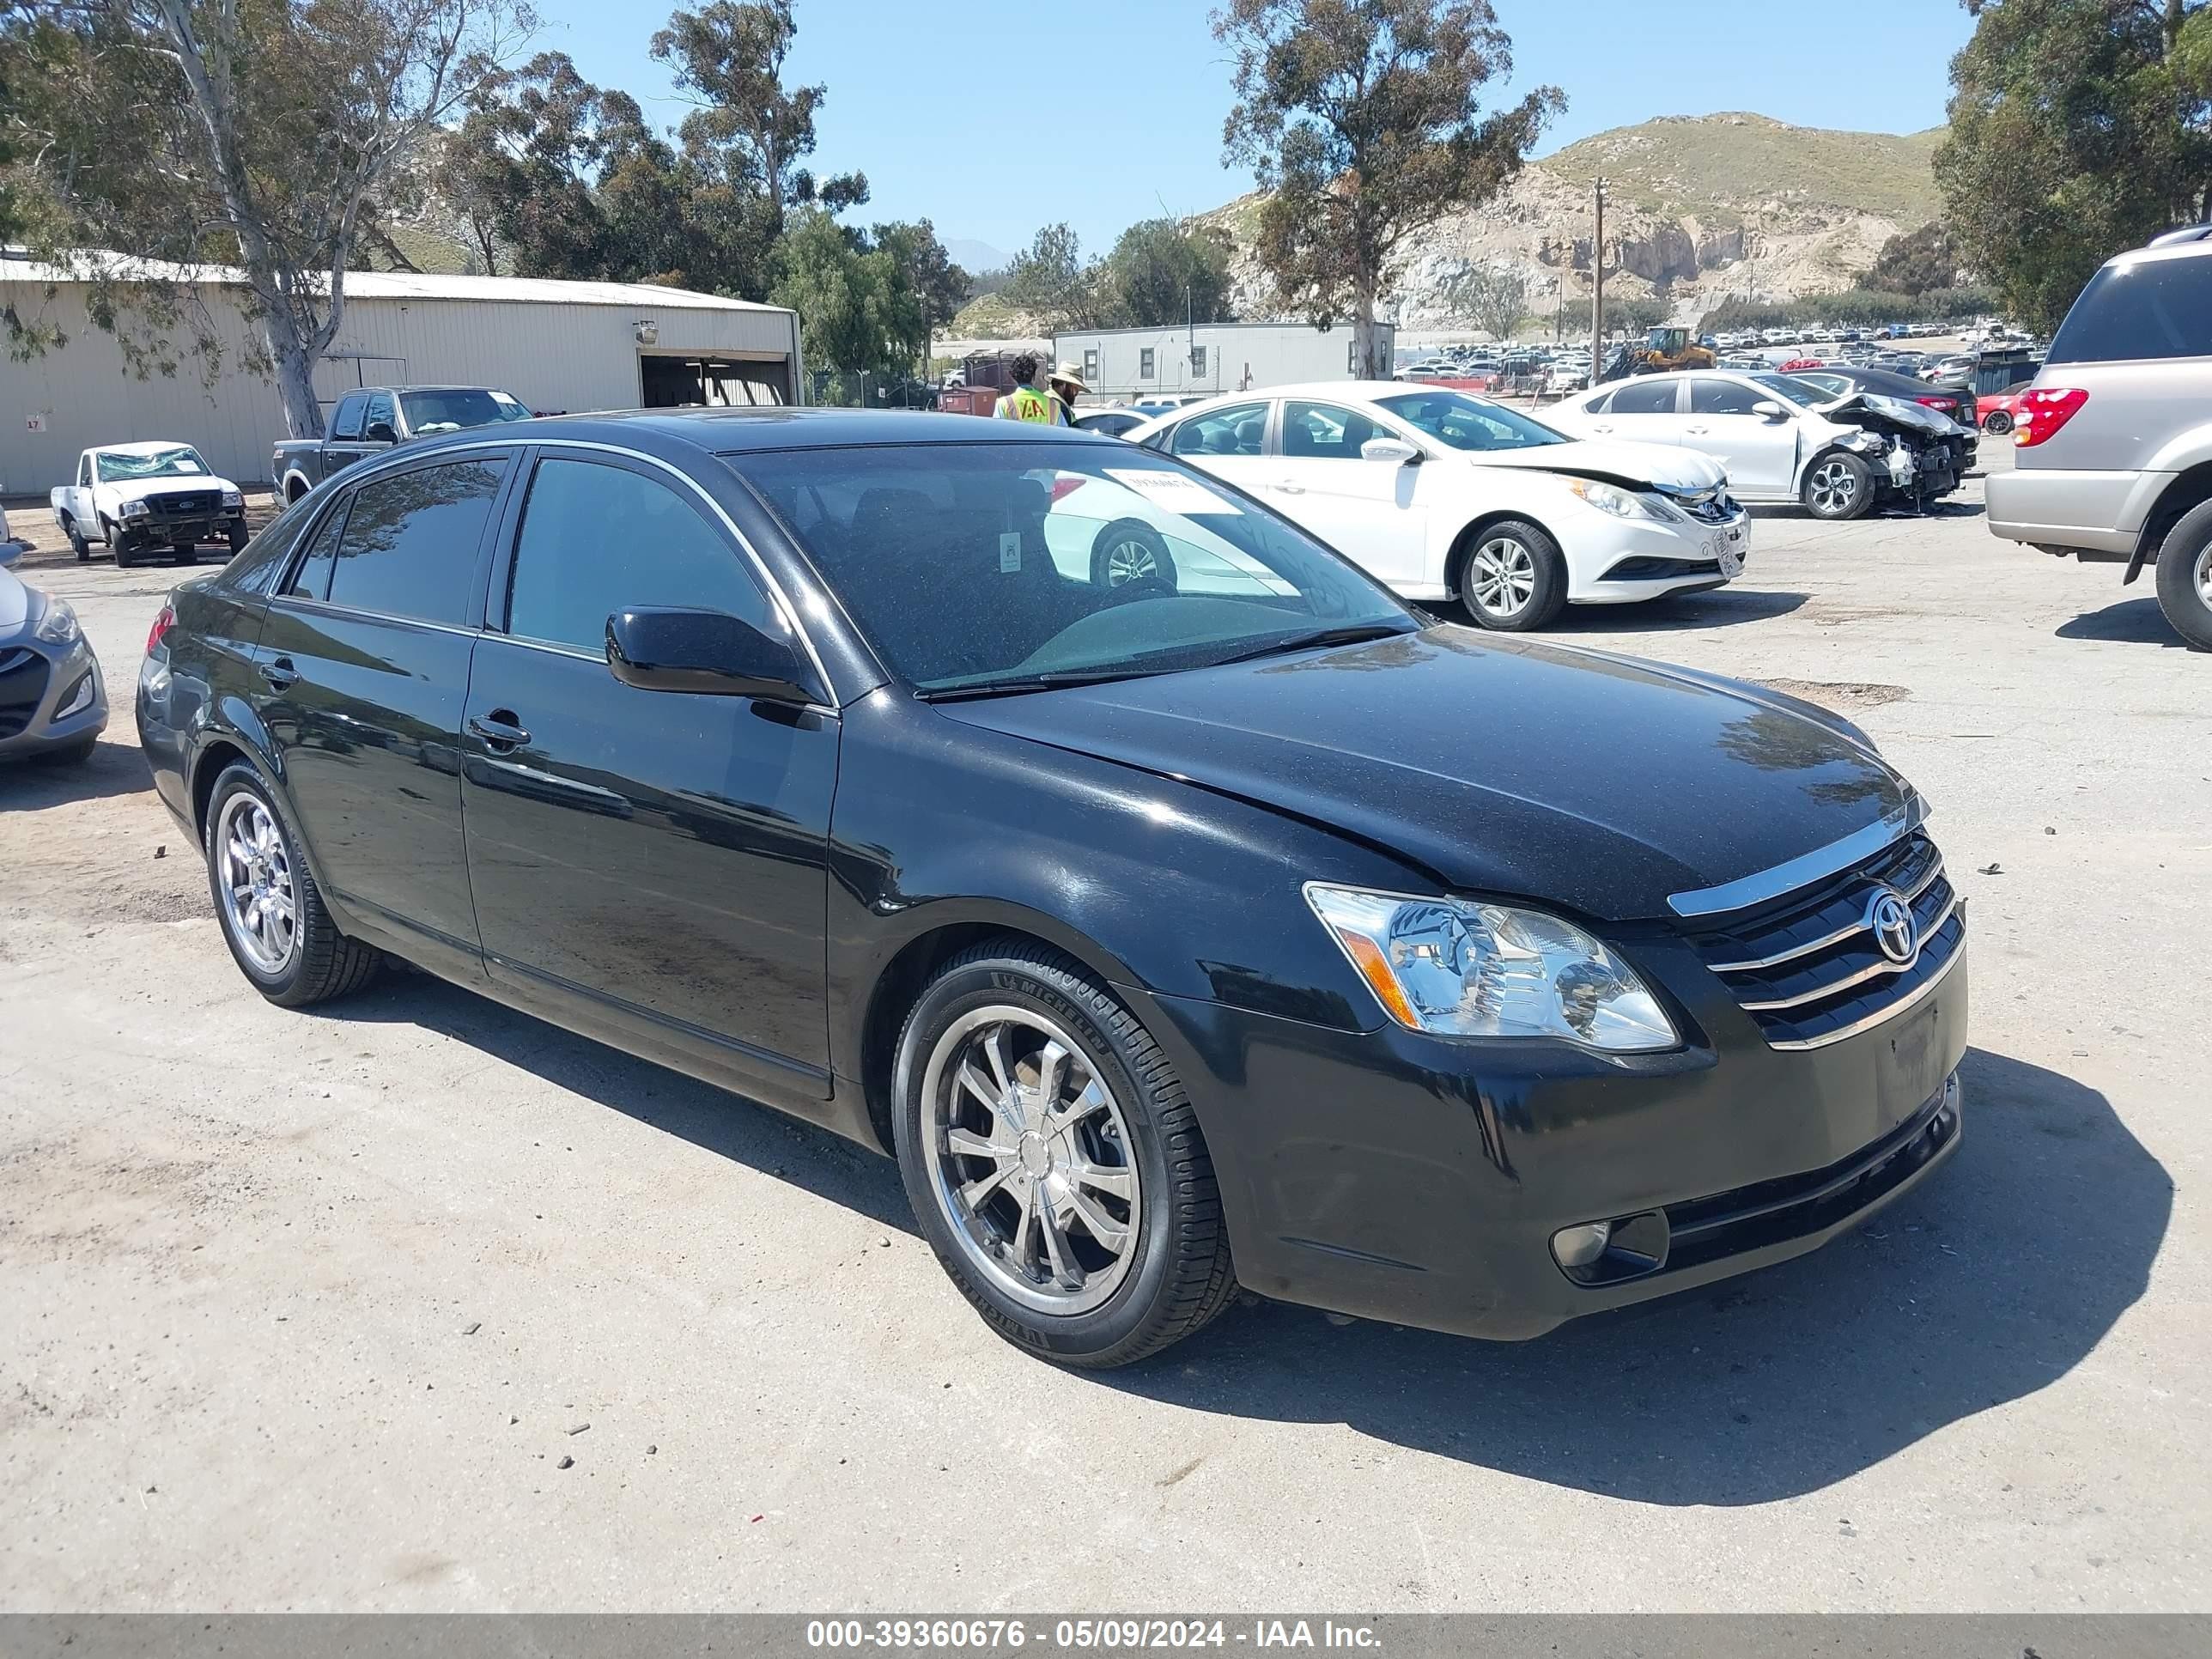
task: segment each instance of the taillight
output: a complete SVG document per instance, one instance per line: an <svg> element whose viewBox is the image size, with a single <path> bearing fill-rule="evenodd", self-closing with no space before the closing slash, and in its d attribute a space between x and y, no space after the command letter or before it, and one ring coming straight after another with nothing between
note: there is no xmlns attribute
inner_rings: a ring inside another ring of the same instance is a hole
<svg viewBox="0 0 2212 1659"><path fill-rule="evenodd" d="M174 624L176 620L173 605L166 601L153 623L146 641L145 654L150 657L161 644L167 634Z"/></svg>
<svg viewBox="0 0 2212 1659"><path fill-rule="evenodd" d="M1915 401L1922 405L1932 408L1948 415L1953 412L1957 407L1956 402L1950 398L1924 396L1917 398Z"/></svg>
<svg viewBox="0 0 2212 1659"><path fill-rule="evenodd" d="M2015 409L2014 442L2019 447L2033 447L2050 440L2088 401L2088 393L2082 388L2033 388L2021 396Z"/></svg>
<svg viewBox="0 0 2212 1659"><path fill-rule="evenodd" d="M1050 501L1055 504L1090 481L1085 474L1061 472L1056 475L1050 489Z"/></svg>

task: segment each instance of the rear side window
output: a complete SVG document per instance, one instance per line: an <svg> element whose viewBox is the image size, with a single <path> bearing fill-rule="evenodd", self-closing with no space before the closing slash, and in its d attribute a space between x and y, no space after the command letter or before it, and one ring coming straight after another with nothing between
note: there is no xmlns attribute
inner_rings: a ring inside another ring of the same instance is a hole
<svg viewBox="0 0 2212 1659"><path fill-rule="evenodd" d="M1628 384L1614 393L1608 412L1615 415L1673 413L1676 409L1677 383L1670 380Z"/></svg>
<svg viewBox="0 0 2212 1659"><path fill-rule="evenodd" d="M459 462L418 469L365 484L356 490L339 544L329 597L331 603L381 614L453 625L465 625L475 581L478 549L507 462L501 459Z"/></svg>
<svg viewBox="0 0 2212 1659"><path fill-rule="evenodd" d="M2176 258L2145 259L2106 266L2093 277L2069 313L2047 354L2047 363L2160 359L2212 355L2212 257L2195 256Z"/></svg>
<svg viewBox="0 0 2212 1659"><path fill-rule="evenodd" d="M284 590L287 595L319 599L327 597L331 571L335 563L338 542L346 520L348 502L341 500L322 520L290 584Z"/></svg>
<svg viewBox="0 0 2212 1659"><path fill-rule="evenodd" d="M362 413L367 399L366 392L357 392L343 396L337 407L331 425L329 436L341 440L358 440L362 428Z"/></svg>
<svg viewBox="0 0 2212 1659"><path fill-rule="evenodd" d="M549 457L534 471L509 577L508 633L601 654L609 617L619 610L645 605L716 610L780 634L765 594L745 568L738 554L697 510L666 485L618 466Z"/></svg>
<svg viewBox="0 0 2212 1659"><path fill-rule="evenodd" d="M247 545L230 560L219 578L221 585L234 592L261 595L270 594L295 547L315 516L315 508L306 507L303 501L289 507L251 538Z"/></svg>
<svg viewBox="0 0 2212 1659"><path fill-rule="evenodd" d="M1176 428L1170 445L1172 453L1181 455L1219 455L1255 457L1261 455L1268 405L1257 402L1224 408L1186 421Z"/></svg>

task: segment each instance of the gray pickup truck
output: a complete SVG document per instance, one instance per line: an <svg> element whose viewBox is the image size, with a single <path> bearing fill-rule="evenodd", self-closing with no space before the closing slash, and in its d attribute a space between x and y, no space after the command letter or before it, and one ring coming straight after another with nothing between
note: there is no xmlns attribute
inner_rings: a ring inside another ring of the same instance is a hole
<svg viewBox="0 0 2212 1659"><path fill-rule="evenodd" d="M343 393L335 407L325 438L277 441L273 448L271 472L279 500L289 504L346 465L416 437L528 418L532 412L506 391L478 386L422 386L362 388Z"/></svg>

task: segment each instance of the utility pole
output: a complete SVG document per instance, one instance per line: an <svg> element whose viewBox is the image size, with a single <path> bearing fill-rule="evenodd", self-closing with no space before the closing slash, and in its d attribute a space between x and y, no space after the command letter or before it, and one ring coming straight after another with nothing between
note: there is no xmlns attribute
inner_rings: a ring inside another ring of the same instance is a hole
<svg viewBox="0 0 2212 1659"><path fill-rule="evenodd" d="M1601 175L1595 181L1594 201L1592 341L1590 384L1595 386L1602 372L1605 331L1604 317L1604 234L1603 216L1607 181Z"/></svg>

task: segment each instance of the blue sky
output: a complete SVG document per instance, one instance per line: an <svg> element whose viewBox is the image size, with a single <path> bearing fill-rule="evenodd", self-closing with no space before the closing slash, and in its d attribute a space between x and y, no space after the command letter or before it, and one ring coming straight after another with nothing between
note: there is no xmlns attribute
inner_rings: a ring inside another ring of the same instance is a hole
<svg viewBox="0 0 2212 1659"><path fill-rule="evenodd" d="M1152 213L1202 211L1249 189L1249 179L1221 165L1220 125L1231 100L1228 63L1207 27L1207 0L793 0L799 30L787 71L829 89L817 131L817 172L864 170L873 191L861 221L930 217L944 240L972 239L1007 251L1024 244L1039 224L1066 219L1091 252L1103 252L1126 224ZM1540 154L1591 133L1662 115L1748 109L1802 125L1912 131L1943 120L1949 58L1972 31L1962 8L1948 0L1862 0L1841 9L1797 0L1493 0L1500 22L1514 40L1516 87L1552 82L1566 91L1569 107L1546 135ZM671 0L616 6L601 0L538 0L541 46L568 52L587 79L629 89L665 125L686 111L647 47Z"/></svg>

